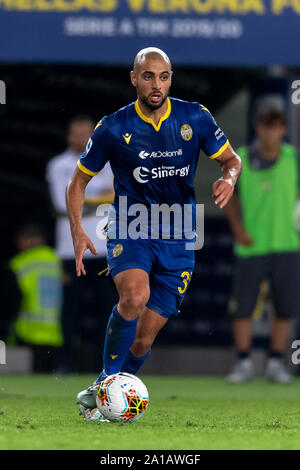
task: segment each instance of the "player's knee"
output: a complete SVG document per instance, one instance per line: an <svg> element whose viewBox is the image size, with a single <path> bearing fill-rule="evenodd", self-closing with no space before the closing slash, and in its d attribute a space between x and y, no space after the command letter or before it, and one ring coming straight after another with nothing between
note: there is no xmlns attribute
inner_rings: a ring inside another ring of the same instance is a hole
<svg viewBox="0 0 300 470"><path fill-rule="evenodd" d="M133 319L130 317L136 318L143 310L149 298L149 293L147 289L142 291L132 290L129 289L125 294L121 296L119 303L125 315L131 318L126 319Z"/></svg>

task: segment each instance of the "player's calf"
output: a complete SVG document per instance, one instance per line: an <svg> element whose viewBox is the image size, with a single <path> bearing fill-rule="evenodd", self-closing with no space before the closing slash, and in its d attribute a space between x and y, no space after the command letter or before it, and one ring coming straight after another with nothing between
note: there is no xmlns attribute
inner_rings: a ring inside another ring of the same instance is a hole
<svg viewBox="0 0 300 470"><path fill-rule="evenodd" d="M130 349L130 350L135 356L139 357L143 356L148 352L152 345L153 341L153 339L149 337L136 337Z"/></svg>

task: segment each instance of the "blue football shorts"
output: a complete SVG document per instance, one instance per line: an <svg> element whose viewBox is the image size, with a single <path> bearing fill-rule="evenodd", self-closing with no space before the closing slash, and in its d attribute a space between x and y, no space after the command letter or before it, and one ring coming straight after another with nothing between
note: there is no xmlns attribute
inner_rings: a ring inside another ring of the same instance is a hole
<svg viewBox="0 0 300 470"><path fill-rule="evenodd" d="M133 239L120 240L110 240L107 241L107 258L109 270L109 274L113 277L120 272L130 269L137 268L142 269L148 273L150 285L150 297L146 306L164 317L168 318L172 315L178 315L180 305L184 297L191 278L195 262L194 250L186 250L184 241L169 243L159 240L145 239L131 240Z"/></svg>

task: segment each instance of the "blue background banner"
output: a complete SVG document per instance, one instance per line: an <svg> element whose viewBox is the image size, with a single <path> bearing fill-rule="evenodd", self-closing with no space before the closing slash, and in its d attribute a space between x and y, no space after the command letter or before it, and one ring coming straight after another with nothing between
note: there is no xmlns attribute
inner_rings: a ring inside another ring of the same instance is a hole
<svg viewBox="0 0 300 470"><path fill-rule="evenodd" d="M117 64L129 64L139 49L151 45L164 49L176 64L205 65L258 65L275 64L300 65L299 43L300 39L300 0L295 0L41 0L0 0L0 62L53 62Z"/></svg>

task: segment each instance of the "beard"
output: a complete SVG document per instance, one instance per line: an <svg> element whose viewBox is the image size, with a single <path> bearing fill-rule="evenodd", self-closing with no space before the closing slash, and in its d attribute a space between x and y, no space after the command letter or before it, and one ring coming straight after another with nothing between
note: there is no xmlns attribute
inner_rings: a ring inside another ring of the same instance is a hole
<svg viewBox="0 0 300 470"><path fill-rule="evenodd" d="M160 102L158 103L153 103L150 101L150 97L153 93L153 92L147 96L139 94L139 90L137 87L138 96L142 102L149 110L149 111L153 111L159 109L165 102L168 96L168 94L167 92L165 96L162 96L162 98Z"/></svg>

